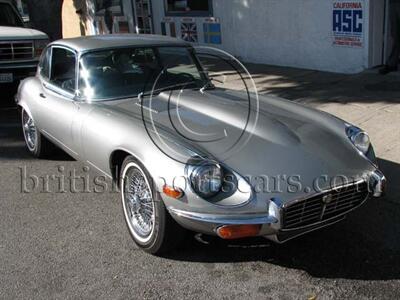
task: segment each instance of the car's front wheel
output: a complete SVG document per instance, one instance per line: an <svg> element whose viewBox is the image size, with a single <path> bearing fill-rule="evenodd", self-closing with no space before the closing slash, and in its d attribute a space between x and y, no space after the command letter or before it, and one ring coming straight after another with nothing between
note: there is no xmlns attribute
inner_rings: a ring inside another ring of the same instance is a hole
<svg viewBox="0 0 400 300"><path fill-rule="evenodd" d="M124 161L121 169L120 180L121 194L123 210L126 223L130 233L136 244L145 251L152 254L161 254L173 249L182 241L185 231L172 218L167 211L165 206L161 198L154 185L153 180L146 169L131 156L128 156Z"/></svg>

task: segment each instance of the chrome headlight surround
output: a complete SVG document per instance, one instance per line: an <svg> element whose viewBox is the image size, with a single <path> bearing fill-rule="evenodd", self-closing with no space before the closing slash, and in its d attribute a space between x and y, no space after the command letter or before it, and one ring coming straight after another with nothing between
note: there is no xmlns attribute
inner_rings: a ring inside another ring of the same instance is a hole
<svg viewBox="0 0 400 300"><path fill-rule="evenodd" d="M368 159L372 163L376 166L377 166L377 162L375 154L368 134L366 132L359 128L355 126L351 125L347 125L346 128L346 133L348 137L354 146L358 151L359 153Z"/></svg>
<svg viewBox="0 0 400 300"><path fill-rule="evenodd" d="M205 199L211 198L220 192L222 188L223 180L223 170L221 166L217 163L211 160L204 160L200 158L194 158L188 162L187 167L187 173L190 184L194 192L201 197Z"/></svg>

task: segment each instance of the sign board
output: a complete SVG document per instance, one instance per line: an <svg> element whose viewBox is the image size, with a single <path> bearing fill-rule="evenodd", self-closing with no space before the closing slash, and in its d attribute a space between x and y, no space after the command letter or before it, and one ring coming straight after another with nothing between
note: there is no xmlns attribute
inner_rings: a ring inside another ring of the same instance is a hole
<svg viewBox="0 0 400 300"><path fill-rule="evenodd" d="M207 23L220 23L219 18L212 17L208 17L204 19L204 22Z"/></svg>
<svg viewBox="0 0 400 300"><path fill-rule="evenodd" d="M195 18L191 17L183 17L185 18L181 18L181 22L184 23L194 23L196 22Z"/></svg>
<svg viewBox="0 0 400 300"><path fill-rule="evenodd" d="M365 5L364 0L350 1L352 0L333 0L333 13L332 17L333 23L332 22L333 34L333 46L339 46L361 48L364 46L364 7Z"/></svg>
<svg viewBox="0 0 400 300"><path fill-rule="evenodd" d="M184 41L196 43L198 42L197 29L197 27L196 23L181 23L181 37Z"/></svg>

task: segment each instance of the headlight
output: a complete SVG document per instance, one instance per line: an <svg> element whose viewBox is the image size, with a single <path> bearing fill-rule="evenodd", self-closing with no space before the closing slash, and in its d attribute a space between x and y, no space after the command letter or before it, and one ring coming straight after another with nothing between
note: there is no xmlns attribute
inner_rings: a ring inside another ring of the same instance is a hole
<svg viewBox="0 0 400 300"><path fill-rule="evenodd" d="M40 39L38 40L34 40L34 45L35 57L40 57L41 54L45 47L49 44L49 40L47 39Z"/></svg>
<svg viewBox="0 0 400 300"><path fill-rule="evenodd" d="M216 163L208 161L203 161L199 162L195 162L189 166L189 177L190 183L194 191L200 196L204 198L209 198L215 195L220 192L222 185L222 171L220 165Z"/></svg>
<svg viewBox="0 0 400 300"><path fill-rule="evenodd" d="M360 129L360 128L353 126L349 126L346 131L347 135L357 149L365 155L367 155L371 145L370 139L367 133Z"/></svg>

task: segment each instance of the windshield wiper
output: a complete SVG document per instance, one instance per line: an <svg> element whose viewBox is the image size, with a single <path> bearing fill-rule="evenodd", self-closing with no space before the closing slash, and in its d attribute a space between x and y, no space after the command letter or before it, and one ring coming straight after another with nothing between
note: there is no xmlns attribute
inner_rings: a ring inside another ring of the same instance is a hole
<svg viewBox="0 0 400 300"><path fill-rule="evenodd" d="M188 82L175 84L170 86L168 86L151 91L143 92L139 93L137 96L140 102L143 98L144 97L156 95L160 95L159 94L165 91L170 91L175 90L179 87L185 86L188 85L195 83L193 80L192 82Z"/></svg>

